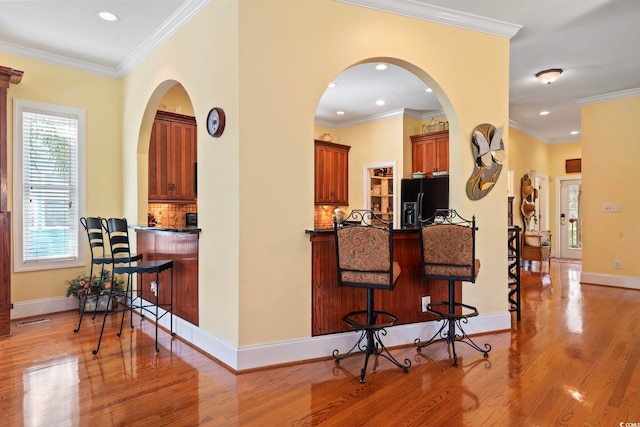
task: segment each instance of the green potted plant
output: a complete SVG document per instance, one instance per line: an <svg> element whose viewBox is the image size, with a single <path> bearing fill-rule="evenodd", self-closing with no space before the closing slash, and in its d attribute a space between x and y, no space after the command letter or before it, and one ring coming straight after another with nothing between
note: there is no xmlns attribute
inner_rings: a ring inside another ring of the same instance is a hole
<svg viewBox="0 0 640 427"><path fill-rule="evenodd" d="M75 278L67 281L68 286L66 296L74 296L78 298L80 307L84 304L84 300L87 295L97 297L88 299L85 307L85 311L92 311L96 310L96 303L98 311L104 311L106 308L108 296L110 290L120 293L124 292L124 281L116 277L112 280L112 275L110 271L105 269L100 275L93 277L93 281L84 271ZM112 298L111 310L115 307L118 298Z"/></svg>

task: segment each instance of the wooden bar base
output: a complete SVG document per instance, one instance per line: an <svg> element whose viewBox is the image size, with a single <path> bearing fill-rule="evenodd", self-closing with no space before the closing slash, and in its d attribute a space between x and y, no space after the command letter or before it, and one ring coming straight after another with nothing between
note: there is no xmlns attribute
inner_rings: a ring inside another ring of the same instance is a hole
<svg viewBox="0 0 640 427"><path fill-rule="evenodd" d="M311 232L312 254L312 336L352 330L341 320L345 314L353 311L362 310L366 307L366 290L354 288L338 287L335 246L333 231ZM400 264L402 270L394 291L376 291L375 310L386 311L398 317L397 324L407 324L435 320L435 315L422 311L421 300L423 296L430 296L432 301L442 301L448 299L448 285L446 281L436 280L426 280L422 278L419 230L396 230L394 234L394 260ZM456 284L456 298L462 298L461 283Z"/></svg>

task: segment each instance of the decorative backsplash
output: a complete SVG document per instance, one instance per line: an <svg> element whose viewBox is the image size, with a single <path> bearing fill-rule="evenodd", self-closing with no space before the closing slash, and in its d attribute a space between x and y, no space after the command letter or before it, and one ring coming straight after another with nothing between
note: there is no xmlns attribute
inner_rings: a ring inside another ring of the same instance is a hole
<svg viewBox="0 0 640 427"><path fill-rule="evenodd" d="M197 212L197 204L184 204L162 203L148 203L148 212L153 214L157 221L157 226L168 227L185 227L186 223L186 213L193 212Z"/></svg>
<svg viewBox="0 0 640 427"><path fill-rule="evenodd" d="M333 229L333 216L336 206L322 205L316 205L314 208L314 229Z"/></svg>

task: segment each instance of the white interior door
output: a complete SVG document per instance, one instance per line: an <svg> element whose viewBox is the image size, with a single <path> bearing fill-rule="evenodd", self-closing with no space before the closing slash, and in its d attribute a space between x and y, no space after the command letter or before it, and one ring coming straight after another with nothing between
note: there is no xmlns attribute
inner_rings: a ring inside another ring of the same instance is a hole
<svg viewBox="0 0 640 427"><path fill-rule="evenodd" d="M560 184L560 225L558 229L560 230L559 258L581 259L581 253L582 247L581 238L582 234L581 227L582 222L581 219L581 179L561 179Z"/></svg>

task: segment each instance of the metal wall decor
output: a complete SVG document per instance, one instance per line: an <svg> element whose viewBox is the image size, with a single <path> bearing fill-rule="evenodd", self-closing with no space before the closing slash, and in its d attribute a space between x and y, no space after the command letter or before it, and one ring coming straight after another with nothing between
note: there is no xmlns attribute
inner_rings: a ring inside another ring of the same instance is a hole
<svg viewBox="0 0 640 427"><path fill-rule="evenodd" d="M494 187L500 175L505 159L504 145L502 139L503 127L497 128L490 124L486 123L477 126L472 133L472 148L475 161L475 167L473 172L467 183L466 189L468 197L472 200L479 200L488 194Z"/></svg>

